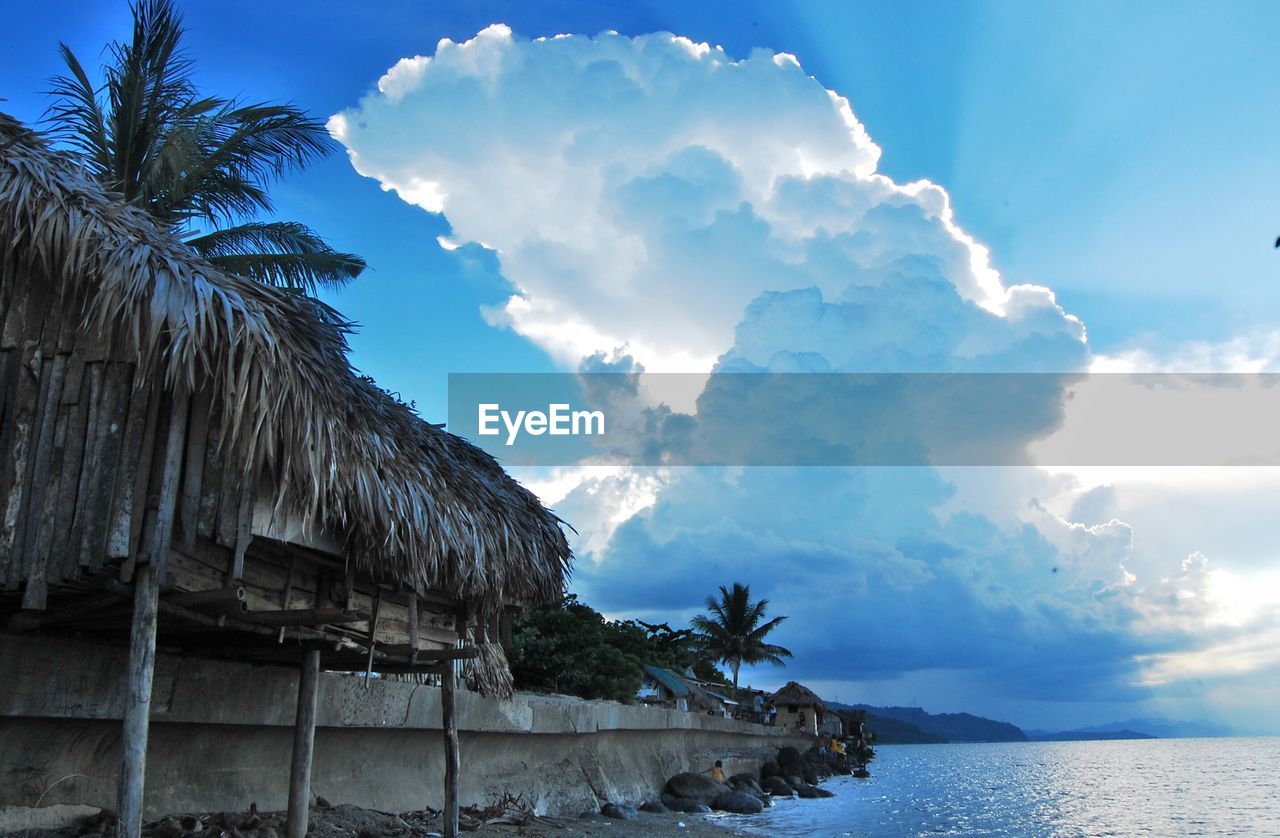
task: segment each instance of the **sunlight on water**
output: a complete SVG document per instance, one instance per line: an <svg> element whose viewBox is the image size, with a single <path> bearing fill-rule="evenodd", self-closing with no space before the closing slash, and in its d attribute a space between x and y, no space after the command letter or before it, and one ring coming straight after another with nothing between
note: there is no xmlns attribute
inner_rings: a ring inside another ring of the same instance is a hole
<svg viewBox="0 0 1280 838"><path fill-rule="evenodd" d="M824 784L838 796L819 800L782 800L764 814L734 825L766 835L865 836L991 835L996 836L1107 836L1280 835L1280 738L1235 738L1090 742L881 746L871 767L874 775L870 780L833 779Z"/></svg>

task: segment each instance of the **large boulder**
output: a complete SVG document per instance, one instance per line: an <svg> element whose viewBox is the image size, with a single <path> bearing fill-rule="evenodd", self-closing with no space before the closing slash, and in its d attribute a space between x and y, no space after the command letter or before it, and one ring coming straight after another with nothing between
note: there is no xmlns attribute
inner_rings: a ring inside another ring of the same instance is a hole
<svg viewBox="0 0 1280 838"><path fill-rule="evenodd" d="M736 791L747 793L757 798L768 808L771 804L768 793L749 775L736 775L730 779L730 785Z"/></svg>
<svg viewBox="0 0 1280 838"><path fill-rule="evenodd" d="M728 777L728 783L731 787L744 782L758 783L758 776L753 772L742 772Z"/></svg>
<svg viewBox="0 0 1280 838"><path fill-rule="evenodd" d="M783 778L776 776L768 776L762 782L762 786L764 790L773 795L790 797L795 795L795 791L791 785L786 782Z"/></svg>
<svg viewBox="0 0 1280 838"><path fill-rule="evenodd" d="M780 776L781 772L777 762L771 760L763 763L760 769L760 777L762 781L767 778L773 776Z"/></svg>
<svg viewBox="0 0 1280 838"><path fill-rule="evenodd" d="M732 790L727 786L717 782L703 774L697 774L690 772L683 772L670 778L664 788L665 792L675 797L691 799L709 805L717 796Z"/></svg>
<svg viewBox="0 0 1280 838"><path fill-rule="evenodd" d="M670 810L660 801L646 801L639 807L639 811L644 812L659 814L668 812Z"/></svg>
<svg viewBox="0 0 1280 838"><path fill-rule="evenodd" d="M799 773L795 770L802 767L805 761L798 749L788 746L780 747L777 763L782 770L783 775L790 773Z"/></svg>
<svg viewBox="0 0 1280 838"><path fill-rule="evenodd" d="M795 785L796 794L801 798L808 799L833 797L834 793L826 789L814 785L806 784Z"/></svg>
<svg viewBox="0 0 1280 838"><path fill-rule="evenodd" d="M726 791L715 798L711 804L712 809L740 814L758 814L764 809L763 802L748 793L737 791Z"/></svg>

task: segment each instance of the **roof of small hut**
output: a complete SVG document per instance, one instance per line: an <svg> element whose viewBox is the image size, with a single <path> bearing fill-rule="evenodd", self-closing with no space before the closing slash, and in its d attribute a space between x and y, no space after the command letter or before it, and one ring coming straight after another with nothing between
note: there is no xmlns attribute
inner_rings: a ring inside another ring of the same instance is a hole
<svg viewBox="0 0 1280 838"><path fill-rule="evenodd" d="M18 122L0 112L0 276L4 283L52 282L66 298L85 302L85 328L98 331L122 359L137 363L137 376L171 388L211 386L223 432L274 490L277 507L302 515L345 541L346 556L358 569L423 590L431 588L482 601L488 608L502 601L549 601L560 597L572 556L559 520L484 451L424 420L349 366L346 337L351 325L320 301L219 271L136 208L111 197L72 162Z"/></svg>
<svg viewBox="0 0 1280 838"><path fill-rule="evenodd" d="M794 681L790 681L770 698L776 704L785 704L801 706L810 706L825 710L826 706L822 699L810 689Z"/></svg>

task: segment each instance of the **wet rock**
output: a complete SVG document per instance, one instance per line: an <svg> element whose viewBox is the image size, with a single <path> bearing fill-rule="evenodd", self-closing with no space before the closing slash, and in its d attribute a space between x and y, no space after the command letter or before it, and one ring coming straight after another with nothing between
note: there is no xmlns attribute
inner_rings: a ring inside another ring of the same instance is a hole
<svg viewBox="0 0 1280 838"><path fill-rule="evenodd" d="M771 760L763 763L760 769L760 777L761 781L769 777L775 776L779 776L781 772L778 763Z"/></svg>
<svg viewBox="0 0 1280 838"><path fill-rule="evenodd" d="M600 814L607 818L618 820L635 820L639 817L636 810L629 806L612 803L606 803L601 809Z"/></svg>
<svg viewBox="0 0 1280 838"><path fill-rule="evenodd" d="M709 804L719 795L732 790L729 787L713 780L705 775L688 772L683 772L670 778L665 787L665 791L675 797L692 799L705 804Z"/></svg>
<svg viewBox="0 0 1280 838"><path fill-rule="evenodd" d="M776 796L783 796L790 797L795 796L795 790L787 781L780 777L776 776L769 776L764 779L761 786L769 793Z"/></svg>
<svg viewBox="0 0 1280 838"><path fill-rule="evenodd" d="M686 798L670 796L664 796L663 803L669 810L684 813L706 813L711 811L710 807L696 800Z"/></svg>
<svg viewBox="0 0 1280 838"><path fill-rule="evenodd" d="M646 801L639 807L639 811L659 814L668 812L670 810L660 801Z"/></svg>
<svg viewBox="0 0 1280 838"><path fill-rule="evenodd" d="M752 795L738 791L729 791L717 796L711 804L712 808L719 811L725 811L738 814L759 814L764 807L762 802Z"/></svg>
<svg viewBox="0 0 1280 838"><path fill-rule="evenodd" d="M804 759L797 748L786 746L779 749L779 753L777 762L784 774L789 773L794 773L804 765Z"/></svg>
<svg viewBox="0 0 1280 838"><path fill-rule="evenodd" d="M733 786L742 783L758 783L758 778L755 772L743 772L732 775L728 779L729 785Z"/></svg>

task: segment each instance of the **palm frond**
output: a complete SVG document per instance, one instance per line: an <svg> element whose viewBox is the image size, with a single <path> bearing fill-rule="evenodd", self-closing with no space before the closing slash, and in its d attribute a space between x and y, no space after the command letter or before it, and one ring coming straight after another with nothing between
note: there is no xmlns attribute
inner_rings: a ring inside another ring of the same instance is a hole
<svg viewBox="0 0 1280 838"><path fill-rule="evenodd" d="M364 260L354 255L335 251L305 225L291 222L245 224L215 231L187 240L188 245L223 270L279 287L313 294L318 287L338 287L357 277L366 267Z"/></svg>

